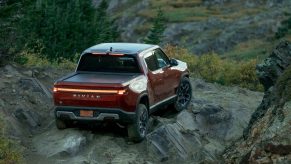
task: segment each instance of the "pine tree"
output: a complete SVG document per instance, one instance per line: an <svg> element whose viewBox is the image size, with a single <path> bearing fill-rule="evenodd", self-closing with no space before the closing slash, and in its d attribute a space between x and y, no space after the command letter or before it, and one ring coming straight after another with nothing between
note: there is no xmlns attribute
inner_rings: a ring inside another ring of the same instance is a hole
<svg viewBox="0 0 291 164"><path fill-rule="evenodd" d="M29 0L20 0L22 1L16 0L0 0L1 1L0 6L0 37L0 64L5 60L14 59L17 52L18 51L19 37L20 36L19 31L17 28L18 24L21 19L20 15L22 15L27 7L31 5L32 2Z"/></svg>
<svg viewBox="0 0 291 164"><path fill-rule="evenodd" d="M285 13L286 16L288 16L288 18L282 21L281 24L281 25L278 29L278 30L275 34L275 38L278 39L279 39L285 36L291 29L291 13Z"/></svg>
<svg viewBox="0 0 291 164"><path fill-rule="evenodd" d="M37 54L52 61L59 61L63 59L75 60L75 54L80 52L89 47L97 43L115 41L118 37L118 32L114 22L112 20L106 13L108 6L107 2L103 0L100 4L97 10L92 6L92 0L35 0L35 2L28 10L20 26L20 31L22 31L22 42L25 43L25 49Z"/></svg>
<svg viewBox="0 0 291 164"><path fill-rule="evenodd" d="M116 40L119 36L118 29L116 25L115 24L115 20L111 19L108 15L107 12L108 4L106 0L102 0L100 3L99 7L97 9L97 18L96 22L97 26L97 43L107 42L111 42L116 41Z"/></svg>
<svg viewBox="0 0 291 164"><path fill-rule="evenodd" d="M166 28L166 21L167 21L161 8L158 8L156 17L155 17L153 21L153 25L145 39L143 41L148 44L157 44L161 43L161 42L163 38L163 33Z"/></svg>

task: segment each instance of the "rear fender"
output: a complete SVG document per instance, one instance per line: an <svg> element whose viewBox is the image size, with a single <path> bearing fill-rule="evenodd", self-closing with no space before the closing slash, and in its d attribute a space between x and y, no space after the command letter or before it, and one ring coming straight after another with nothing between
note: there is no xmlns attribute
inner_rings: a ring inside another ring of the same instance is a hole
<svg viewBox="0 0 291 164"><path fill-rule="evenodd" d="M149 113L149 100L147 92L144 92L140 94L137 100L136 107L142 102L142 104L144 104L147 108Z"/></svg>

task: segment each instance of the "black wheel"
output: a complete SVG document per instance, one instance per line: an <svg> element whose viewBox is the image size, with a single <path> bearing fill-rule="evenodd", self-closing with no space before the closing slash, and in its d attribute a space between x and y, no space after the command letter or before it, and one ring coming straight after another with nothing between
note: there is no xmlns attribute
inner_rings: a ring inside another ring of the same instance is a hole
<svg viewBox="0 0 291 164"><path fill-rule="evenodd" d="M64 129L66 129L68 126L66 122L65 121L58 118L56 118L55 123L56 123L56 127L61 130Z"/></svg>
<svg viewBox="0 0 291 164"><path fill-rule="evenodd" d="M177 94L177 98L174 104L174 108L178 111L183 111L181 110L187 109L188 106L191 101L192 95L192 89L191 84L189 78L183 77L181 80L181 81L176 93Z"/></svg>
<svg viewBox="0 0 291 164"><path fill-rule="evenodd" d="M148 129L148 122L149 118L148 111L146 106L142 104L139 104L136 111L136 116L135 121L134 123L127 126L128 133L129 139L133 141L134 142L141 142L145 137L147 133Z"/></svg>

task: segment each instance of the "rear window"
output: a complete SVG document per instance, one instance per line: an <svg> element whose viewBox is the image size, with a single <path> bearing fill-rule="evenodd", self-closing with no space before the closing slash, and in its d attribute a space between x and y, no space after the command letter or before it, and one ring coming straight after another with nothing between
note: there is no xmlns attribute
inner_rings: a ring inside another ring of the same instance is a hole
<svg viewBox="0 0 291 164"><path fill-rule="evenodd" d="M81 71L98 72L105 72L124 73L140 73L140 69L139 68L136 60L133 56L125 55L121 56L107 55L100 55L86 54L81 57L81 58L80 62L78 66L77 71Z"/></svg>

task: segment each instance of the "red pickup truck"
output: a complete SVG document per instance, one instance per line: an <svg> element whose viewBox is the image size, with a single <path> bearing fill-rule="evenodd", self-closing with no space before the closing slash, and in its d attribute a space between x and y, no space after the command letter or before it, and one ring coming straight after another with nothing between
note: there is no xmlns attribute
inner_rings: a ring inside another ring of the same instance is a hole
<svg viewBox="0 0 291 164"><path fill-rule="evenodd" d="M56 125L58 129L64 129L70 126L75 122L87 122L112 120L127 126L129 138L133 141L138 142L145 138L148 128L148 120L150 114L163 106L172 105L176 110L180 111L186 108L191 100L192 94L192 89L189 80L189 73L186 63L175 59L169 59L159 46L155 45L130 43L104 43L96 45L85 50L81 55L76 71L56 81L54 85L53 94L55 110Z"/></svg>

